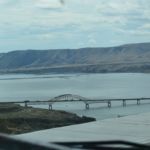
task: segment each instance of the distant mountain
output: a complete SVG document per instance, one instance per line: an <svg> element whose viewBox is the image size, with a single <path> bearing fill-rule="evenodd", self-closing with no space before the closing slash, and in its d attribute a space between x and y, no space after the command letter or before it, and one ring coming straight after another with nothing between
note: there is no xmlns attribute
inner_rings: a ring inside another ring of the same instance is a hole
<svg viewBox="0 0 150 150"><path fill-rule="evenodd" d="M52 72L59 73L93 72L91 73L99 72L150 72L150 43L139 43L135 44L129 44L115 47L99 48L92 48L70 49L48 50L34 50L14 51L0 54L0 72L3 73L47 73Z"/></svg>

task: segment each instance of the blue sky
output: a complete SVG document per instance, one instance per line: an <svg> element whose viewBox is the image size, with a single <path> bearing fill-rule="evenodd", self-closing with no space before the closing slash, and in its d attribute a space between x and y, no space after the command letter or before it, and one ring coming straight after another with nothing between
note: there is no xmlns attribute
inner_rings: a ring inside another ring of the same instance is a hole
<svg viewBox="0 0 150 150"><path fill-rule="evenodd" d="M36 49L52 49L69 48L92 47L97 47L114 46L123 44L127 43L150 42L150 0L0 0L0 52L5 52L13 50Z"/></svg>

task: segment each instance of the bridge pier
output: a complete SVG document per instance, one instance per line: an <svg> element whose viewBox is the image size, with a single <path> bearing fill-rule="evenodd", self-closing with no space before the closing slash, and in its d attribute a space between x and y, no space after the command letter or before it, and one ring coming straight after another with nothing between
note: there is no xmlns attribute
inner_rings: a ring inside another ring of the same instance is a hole
<svg viewBox="0 0 150 150"><path fill-rule="evenodd" d="M52 110L52 104L49 104L49 110Z"/></svg>
<svg viewBox="0 0 150 150"><path fill-rule="evenodd" d="M126 105L126 100L123 100L123 107L127 106Z"/></svg>
<svg viewBox="0 0 150 150"><path fill-rule="evenodd" d="M137 99L137 105L140 105L140 99Z"/></svg>
<svg viewBox="0 0 150 150"><path fill-rule="evenodd" d="M24 101L26 109L28 106L28 101Z"/></svg>
<svg viewBox="0 0 150 150"><path fill-rule="evenodd" d="M85 108L88 109L89 109L89 104L87 103L85 103Z"/></svg>
<svg viewBox="0 0 150 150"><path fill-rule="evenodd" d="M108 108L111 108L111 101L108 101Z"/></svg>

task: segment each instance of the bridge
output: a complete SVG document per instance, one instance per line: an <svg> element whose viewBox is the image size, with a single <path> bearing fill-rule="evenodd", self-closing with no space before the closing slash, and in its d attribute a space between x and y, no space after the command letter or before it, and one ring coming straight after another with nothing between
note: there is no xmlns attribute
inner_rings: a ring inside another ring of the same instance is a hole
<svg viewBox="0 0 150 150"><path fill-rule="evenodd" d="M150 100L150 98L124 98L114 99L116 98L110 99L112 98L108 99L91 99L83 97L78 95L68 94L62 94L64 95L60 95L50 99L51 100L43 100L45 101L39 100L29 100L21 101L5 102L0 102L0 104L5 103L11 103L20 104L24 104L25 107L28 107L30 105L48 105L48 109L51 110L54 108L52 107L54 103L67 102L83 102L85 105L85 109L89 109L91 104L98 103L106 103L107 107L110 108L112 107L112 102L118 101L122 103L123 107L125 107L128 101L135 101L137 105L140 105L141 101L148 100Z"/></svg>

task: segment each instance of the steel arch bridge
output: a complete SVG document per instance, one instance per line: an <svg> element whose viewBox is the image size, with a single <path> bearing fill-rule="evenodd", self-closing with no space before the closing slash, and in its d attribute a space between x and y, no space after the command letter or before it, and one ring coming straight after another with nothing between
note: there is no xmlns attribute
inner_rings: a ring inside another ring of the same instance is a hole
<svg viewBox="0 0 150 150"><path fill-rule="evenodd" d="M58 102L65 101L83 101L88 99L86 98L78 95L70 94L62 94L64 95L60 95L55 97L50 100L52 101L56 101L54 102L60 101Z"/></svg>
<svg viewBox="0 0 150 150"><path fill-rule="evenodd" d="M85 108L88 109L89 109L89 104L91 103L95 103L93 101L81 96L72 94L62 94L64 95L60 95L55 97L50 100L51 104L49 106L50 109L52 109L52 104L56 102L73 102L77 101L80 102L78 101L85 103Z"/></svg>
<svg viewBox="0 0 150 150"><path fill-rule="evenodd" d="M116 98L102 99L86 98L78 95L72 94L62 94L64 95L60 95L55 97L48 100L29 100L21 101L5 102L0 102L3 103L7 103L24 104L25 107L28 107L28 105L47 105L49 106L49 110L52 110L52 106L53 104L59 102L57 103L62 102L83 102L85 104L85 108L88 109L89 109L89 105L91 104L98 103L106 103L109 109L111 107L111 103L115 101L121 101L123 106L126 106L126 102L129 101L136 101L138 106L139 104L140 106L140 101L146 100L150 100L150 98L122 98L114 99Z"/></svg>

